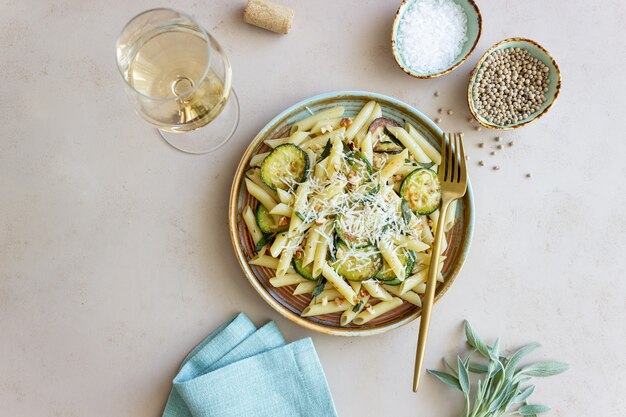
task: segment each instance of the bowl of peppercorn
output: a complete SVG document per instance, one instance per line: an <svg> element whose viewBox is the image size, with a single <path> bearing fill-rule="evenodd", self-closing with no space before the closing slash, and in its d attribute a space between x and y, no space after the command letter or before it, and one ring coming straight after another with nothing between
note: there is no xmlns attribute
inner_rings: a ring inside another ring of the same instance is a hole
<svg viewBox="0 0 626 417"><path fill-rule="evenodd" d="M495 44L480 58L471 74L468 86L468 105L473 116L482 126L493 129L505 130L519 128L543 116L553 104L559 94L561 79L557 63L545 48L530 39L520 38L509 38Z"/></svg>

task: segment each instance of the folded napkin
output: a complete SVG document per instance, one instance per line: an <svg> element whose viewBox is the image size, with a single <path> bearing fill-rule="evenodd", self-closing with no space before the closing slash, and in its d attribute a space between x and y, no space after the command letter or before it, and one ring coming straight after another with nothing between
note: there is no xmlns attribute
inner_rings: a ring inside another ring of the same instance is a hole
<svg viewBox="0 0 626 417"><path fill-rule="evenodd" d="M173 386L162 417L332 417L337 415L322 368L310 338L287 344L273 321L257 329L245 314L241 313L230 321L222 325L191 351L184 360L173 382Z"/></svg>

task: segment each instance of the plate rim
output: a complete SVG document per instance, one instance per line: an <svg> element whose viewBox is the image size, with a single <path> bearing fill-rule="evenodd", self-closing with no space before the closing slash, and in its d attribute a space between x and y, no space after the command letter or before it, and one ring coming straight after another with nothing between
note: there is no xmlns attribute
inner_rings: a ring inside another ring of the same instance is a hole
<svg viewBox="0 0 626 417"><path fill-rule="evenodd" d="M378 327L364 329L352 328L331 327L310 321L290 311L285 307L266 290L259 281L248 262L238 237L237 207L239 198L239 192L243 179L243 175L255 150L272 128L283 119L288 117L297 109L305 107L314 102L344 97L358 99L371 99L389 102L409 113L417 115L425 125L438 135L442 135L443 131L429 118L420 111L407 103L383 94L359 90L340 90L315 95L300 101L288 107L273 118L262 128L248 145L240 160L234 175L230 194L228 219L231 242L237 259L243 271L246 278L263 300L279 313L291 321L305 328L329 335L338 336L369 336L383 333L403 326L415 320L421 316L421 307L409 315ZM468 177L467 192L464 198L467 202L467 210L462 211L467 220L465 231L466 238L460 252L458 260L450 272L448 279L449 283L436 294L435 303L445 294L458 275L464 264L470 249L474 230L475 213L472 187Z"/></svg>

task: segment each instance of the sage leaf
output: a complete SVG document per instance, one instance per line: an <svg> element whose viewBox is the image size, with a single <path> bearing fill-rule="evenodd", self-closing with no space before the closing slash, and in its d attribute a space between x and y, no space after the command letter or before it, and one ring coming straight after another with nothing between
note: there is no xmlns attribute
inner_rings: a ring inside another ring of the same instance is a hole
<svg viewBox="0 0 626 417"><path fill-rule="evenodd" d="M453 388L463 392L458 379L455 377L447 373L433 370L428 370L427 372L432 375L438 378L440 381Z"/></svg>
<svg viewBox="0 0 626 417"><path fill-rule="evenodd" d="M489 349L489 356L492 361L497 362L500 366L499 352L500 354L500 342L499 338L496 338L496 339L493 346Z"/></svg>
<svg viewBox="0 0 626 417"><path fill-rule="evenodd" d="M508 360L506 366L506 372L514 372L521 359L525 356L541 346L539 343L532 343L522 347L515 352Z"/></svg>
<svg viewBox="0 0 626 417"><path fill-rule="evenodd" d="M450 365L446 359L444 358L443 357L443 361L445 365L455 377L458 377L458 373L456 369Z"/></svg>
<svg viewBox="0 0 626 417"><path fill-rule="evenodd" d="M461 389L465 394L469 394L470 388L470 382L469 378L468 371L459 355L457 357L458 378Z"/></svg>
<svg viewBox="0 0 626 417"><path fill-rule="evenodd" d="M464 325L467 342L472 346L476 348L485 358L490 359L489 350L487 346L480 337L475 331L469 322L469 321L465 320Z"/></svg>
<svg viewBox="0 0 626 417"><path fill-rule="evenodd" d="M541 405L532 404L528 404L521 407L516 412L523 416L529 416L533 415L547 412L551 410L549 407Z"/></svg>
<svg viewBox="0 0 626 417"><path fill-rule="evenodd" d="M513 398L513 402L516 403L521 403L525 401L534 391L535 387L534 385L530 385L522 390L522 391Z"/></svg>
<svg viewBox="0 0 626 417"><path fill-rule="evenodd" d="M254 248L255 252L257 252L261 250L270 240L274 238L275 234L266 234L262 236L262 237L257 243Z"/></svg>
<svg viewBox="0 0 626 417"><path fill-rule="evenodd" d="M553 361L545 361L541 362L537 362L533 364L527 366L520 370L518 374L535 377L546 377L556 375L564 372L569 369L569 365L565 363L561 362Z"/></svg>
<svg viewBox="0 0 626 417"><path fill-rule="evenodd" d="M364 302L364 300L360 300L352 309L352 311L356 313L359 312L360 309Z"/></svg>
<svg viewBox="0 0 626 417"><path fill-rule="evenodd" d="M315 297L320 294L323 290L326 283L326 278L322 276L321 275L317 282L317 284L312 293L312 296Z"/></svg>
<svg viewBox="0 0 626 417"><path fill-rule="evenodd" d="M403 198L401 203L401 207L402 215L404 221L407 226L410 222L412 213L409 203L406 199Z"/></svg>
<svg viewBox="0 0 626 417"><path fill-rule="evenodd" d="M467 366L469 372L475 373L478 374L484 374L488 372L488 366L486 365L474 362L469 362Z"/></svg>
<svg viewBox="0 0 626 417"><path fill-rule="evenodd" d="M433 167L435 164L434 162L426 163L418 162L418 165L423 168L429 169Z"/></svg>
<svg viewBox="0 0 626 417"><path fill-rule="evenodd" d="M321 160L325 158L330 154L331 148L332 147L330 139L329 139L326 144L322 153L320 157L320 161Z"/></svg>

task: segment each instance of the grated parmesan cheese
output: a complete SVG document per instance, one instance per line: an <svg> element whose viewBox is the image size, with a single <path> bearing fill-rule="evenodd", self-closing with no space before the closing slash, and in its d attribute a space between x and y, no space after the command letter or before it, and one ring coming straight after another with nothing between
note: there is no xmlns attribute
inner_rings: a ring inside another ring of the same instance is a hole
<svg viewBox="0 0 626 417"><path fill-rule="evenodd" d="M408 68L419 73L433 73L449 68L460 54L467 39L467 16L461 6L450 0L413 0L400 20L396 39L400 54Z"/></svg>

